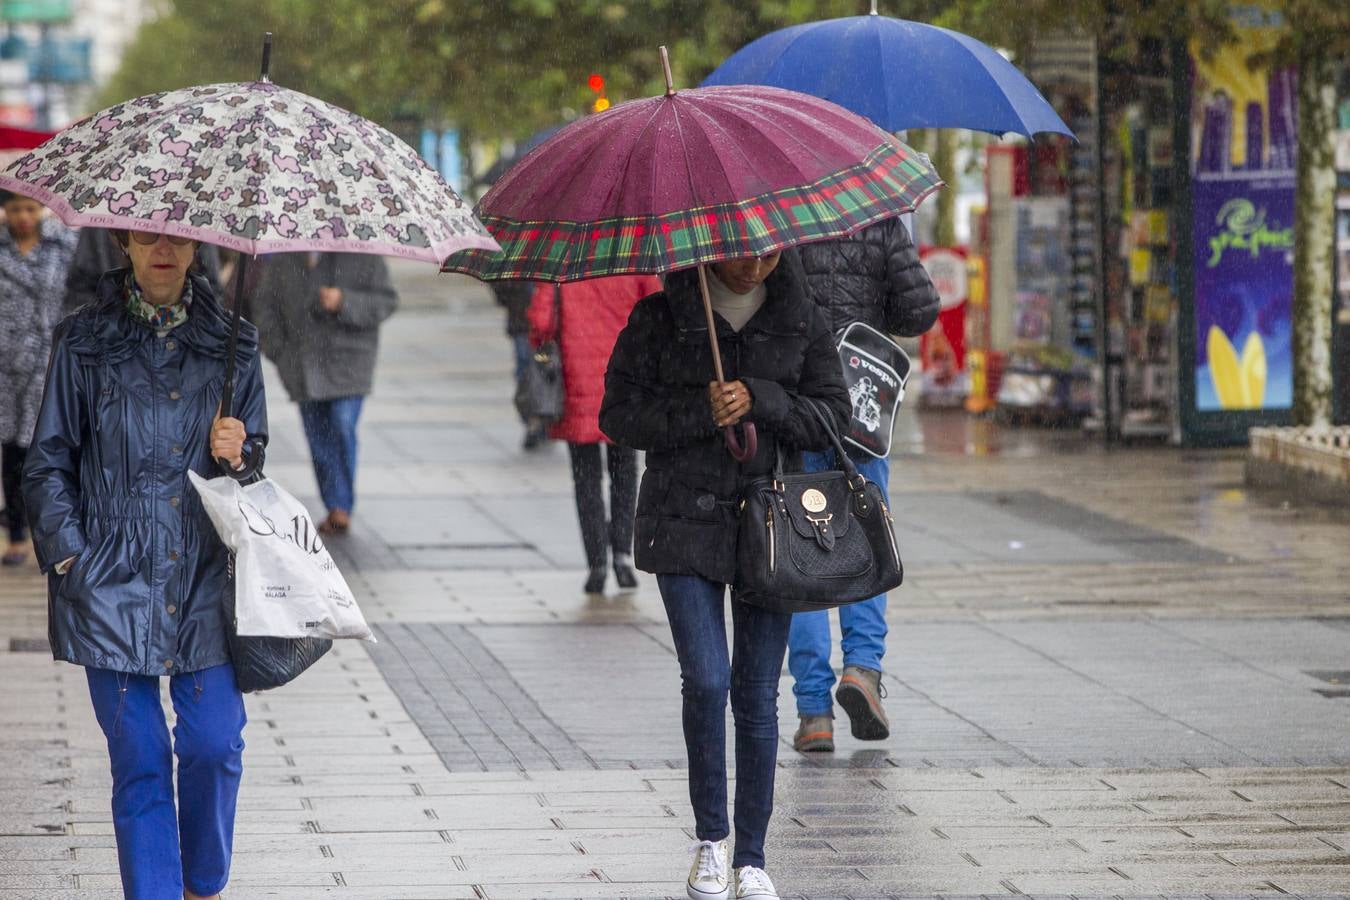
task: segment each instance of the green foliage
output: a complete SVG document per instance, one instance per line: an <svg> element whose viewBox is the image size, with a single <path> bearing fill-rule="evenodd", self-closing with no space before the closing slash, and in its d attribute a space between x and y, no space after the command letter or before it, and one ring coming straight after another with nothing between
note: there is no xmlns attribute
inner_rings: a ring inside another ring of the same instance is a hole
<svg viewBox="0 0 1350 900"><path fill-rule="evenodd" d="M407 90L396 80L406 74L401 56L385 57L411 25L396 14L408 3L375 4L343 0L172 0L165 15L144 25L124 56L122 65L99 98L104 105L146 93L203 83L247 80L258 77L263 33L271 30L276 36L270 75L274 81L385 121L402 111Z"/></svg>
<svg viewBox="0 0 1350 900"><path fill-rule="evenodd" d="M100 97L104 105L144 93L195 84L256 78L262 31L276 32L272 79L387 123L404 116L455 126L481 137L519 137L584 112L594 97L585 84L590 72L604 74L611 102L659 92L664 86L657 47L669 45L677 87L695 85L730 53L762 34L795 23L867 12L868 0L553 0L360 0L169 0L164 16L145 25L127 53L122 67ZM932 21L952 4L935 0L880 0L882 13Z"/></svg>
<svg viewBox="0 0 1350 900"><path fill-rule="evenodd" d="M669 45L677 87L694 85L733 51L771 30L806 21L867 13L866 0L379 0L168 0L165 14L142 29L101 99L107 103L148 92L199 83L256 77L262 31L276 32L273 79L389 124L403 117L456 126L482 138L517 137L582 113L594 97L585 85L590 72L603 73L612 102L659 92L664 85L656 47ZM1004 47L1025 48L1046 30L1077 26L1103 37L1104 49L1129 50L1148 40L1193 33L1215 46L1229 37L1228 0L878 0L880 13L953 27ZM1281 53L1291 58L1311 44L1342 53L1350 51L1350 4L1340 0L1290 0L1280 4L1295 27Z"/></svg>

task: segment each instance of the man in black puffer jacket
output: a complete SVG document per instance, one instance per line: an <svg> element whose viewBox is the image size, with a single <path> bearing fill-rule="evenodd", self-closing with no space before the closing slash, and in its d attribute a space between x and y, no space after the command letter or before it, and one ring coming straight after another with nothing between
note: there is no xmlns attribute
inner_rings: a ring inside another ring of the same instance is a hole
<svg viewBox="0 0 1350 900"><path fill-rule="evenodd" d="M922 334L936 322L940 301L905 225L898 218L884 220L846 239L803 244L798 249L813 298L828 314L835 333L858 321L882 332L910 336ZM852 734L862 740L880 740L889 736L889 725L881 703L880 676L887 632L884 595L839 608L844 667L835 696L850 717ZM833 751L833 683L829 613L823 611L794 614L789 637L789 662L800 721L793 745L799 751ZM860 452L852 455L862 475L887 490L889 462ZM836 467L832 451L802 454L807 472Z"/></svg>

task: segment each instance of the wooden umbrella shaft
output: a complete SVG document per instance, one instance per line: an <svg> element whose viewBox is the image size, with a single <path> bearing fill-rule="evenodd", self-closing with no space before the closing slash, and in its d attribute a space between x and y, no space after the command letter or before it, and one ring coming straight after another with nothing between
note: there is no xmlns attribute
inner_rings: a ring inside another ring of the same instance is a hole
<svg viewBox="0 0 1350 900"><path fill-rule="evenodd" d="M697 268L701 295L707 322L710 346L714 365L715 375L719 384L726 384L717 336L715 320L709 292L705 267L701 265ZM744 441L738 435L736 426L727 426L722 429L725 442L732 457L738 461L744 462L756 456L758 446L756 430L753 423L745 422L741 426L744 436Z"/></svg>
<svg viewBox="0 0 1350 900"><path fill-rule="evenodd" d="M706 267L699 265L698 272L700 291L705 313L716 378L719 383L725 383L725 379L717 336L715 321L707 280Z"/></svg>

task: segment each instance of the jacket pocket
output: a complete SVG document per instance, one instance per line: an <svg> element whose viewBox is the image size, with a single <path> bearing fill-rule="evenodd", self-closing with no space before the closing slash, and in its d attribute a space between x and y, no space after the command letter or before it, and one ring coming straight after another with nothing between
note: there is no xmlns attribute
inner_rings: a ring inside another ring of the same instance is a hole
<svg viewBox="0 0 1350 900"><path fill-rule="evenodd" d="M662 502L658 510L661 516L700 522L721 522L724 517L723 508L727 506L716 492L705 486L692 482L682 480L677 476L670 479Z"/></svg>
<svg viewBox="0 0 1350 900"><path fill-rule="evenodd" d="M109 559L110 551L115 552L118 535L109 532L92 538L85 548L75 560L65 575L58 576L57 596L69 603L77 605L85 605L92 588L96 587L102 576L111 563Z"/></svg>
<svg viewBox="0 0 1350 900"><path fill-rule="evenodd" d="M55 593L57 597L68 603L77 604L80 596L79 587L85 566L94 551L93 543L87 545L75 558L64 574L54 573L55 583Z"/></svg>

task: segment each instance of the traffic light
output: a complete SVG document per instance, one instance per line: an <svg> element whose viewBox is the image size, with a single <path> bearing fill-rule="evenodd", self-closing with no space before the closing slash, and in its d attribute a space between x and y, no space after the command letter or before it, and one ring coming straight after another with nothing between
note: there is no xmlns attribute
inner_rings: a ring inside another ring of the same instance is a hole
<svg viewBox="0 0 1350 900"><path fill-rule="evenodd" d="M596 96L591 105L591 112L603 112L612 106L605 93L606 85L604 77L596 72L589 76L587 83L588 87Z"/></svg>

